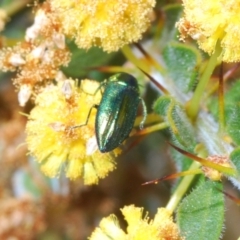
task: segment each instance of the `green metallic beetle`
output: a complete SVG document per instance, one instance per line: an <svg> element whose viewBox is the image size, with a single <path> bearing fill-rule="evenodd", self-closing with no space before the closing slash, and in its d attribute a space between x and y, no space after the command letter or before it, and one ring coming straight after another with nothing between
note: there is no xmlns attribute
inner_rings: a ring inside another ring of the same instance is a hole
<svg viewBox="0 0 240 240"><path fill-rule="evenodd" d="M140 124L140 128L143 128L143 124L146 118L146 108L144 102L140 97L139 93L139 89L137 81L132 75L125 73L119 73L112 76L105 84L105 89L103 93L101 101L97 109L95 124L95 129L98 146L100 151L104 153L111 151L119 146L129 135L134 125L135 120L137 115L138 106L141 100L143 106L144 116L143 120Z"/></svg>
<svg viewBox="0 0 240 240"><path fill-rule="evenodd" d="M97 108L97 112L95 120L95 130L97 142L99 149L102 153L109 152L118 147L129 135L134 125L135 120L137 115L138 106L141 100L142 103L144 117L140 124L140 128L141 130L146 119L146 107L144 102L142 98L140 98L138 84L136 79L132 75L125 73L119 73L114 75L107 81L100 85L100 89L103 85L105 88L99 105L92 106L89 112L85 123L80 125L74 126L73 128L81 127L87 124L90 115L93 108Z"/></svg>

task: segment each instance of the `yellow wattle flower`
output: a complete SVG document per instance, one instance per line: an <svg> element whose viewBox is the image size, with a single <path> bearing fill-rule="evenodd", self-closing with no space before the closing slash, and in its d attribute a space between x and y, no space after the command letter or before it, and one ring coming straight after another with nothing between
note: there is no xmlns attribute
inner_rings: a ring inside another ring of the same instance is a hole
<svg viewBox="0 0 240 240"><path fill-rule="evenodd" d="M164 239L179 240L183 239L180 235L176 224L173 222L171 214L167 209L163 208L159 208L158 211L153 220L150 220L146 213L144 218L143 215L143 208L138 208L133 205L129 205L131 206L126 206L121 210L128 225L125 233L120 227L117 219L115 215L111 215L108 217L102 219L100 223L100 227L96 228L96 229L88 240L137 240L157 240Z"/></svg>
<svg viewBox="0 0 240 240"><path fill-rule="evenodd" d="M62 20L63 32L67 35L74 39L79 48L89 49L93 46L99 46L105 51L109 52L116 51L120 48L129 43L136 42L142 38L142 34L146 31L150 24L151 14L156 3L155 0L97 0L79 0L75 1L63 0L50 0L50 2L52 9L58 17Z"/></svg>
<svg viewBox="0 0 240 240"><path fill-rule="evenodd" d="M73 179L82 177L85 184L96 184L100 178L104 178L111 171L115 168L115 163L113 155L118 155L119 149L114 150L113 154L107 153L103 154L98 149L95 134L95 121L96 109L93 109L89 118L87 125L79 127L75 127L85 123L90 109L93 105L99 103L101 96L100 90L94 94L99 86L98 82L90 80L81 80L81 87L76 87L73 80L66 80L56 85L51 85L45 88L36 98L36 105L30 113L29 120L26 127L27 141L29 151L41 165L41 169L47 176L52 177L58 176L61 170L64 169L68 178Z"/></svg>
<svg viewBox="0 0 240 240"><path fill-rule="evenodd" d="M236 62L240 61L240 18L239 14L240 4L240 0L230 0L226 1L222 0L183 0L184 14L177 24L177 26L181 34L180 39L184 40L188 36L190 36L197 41L201 49L211 55L215 50L216 45L219 40L222 50L222 60L226 62Z"/></svg>

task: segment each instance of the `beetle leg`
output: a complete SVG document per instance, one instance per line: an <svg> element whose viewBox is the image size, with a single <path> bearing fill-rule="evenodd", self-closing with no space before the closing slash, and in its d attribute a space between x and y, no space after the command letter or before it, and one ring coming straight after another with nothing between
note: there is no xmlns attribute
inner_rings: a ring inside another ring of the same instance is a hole
<svg viewBox="0 0 240 240"><path fill-rule="evenodd" d="M103 95L102 87L106 85L106 81L102 81L104 82L100 83L99 87L97 88L94 94L95 96L96 94L99 90L101 91L101 95Z"/></svg>
<svg viewBox="0 0 240 240"><path fill-rule="evenodd" d="M142 130L144 128L144 124L146 120L147 116L147 110L146 105L143 99L141 98L140 97L141 100L143 112L143 118L141 122L140 123L140 130Z"/></svg>
<svg viewBox="0 0 240 240"><path fill-rule="evenodd" d="M96 105L96 104L92 106L89 111L88 114L87 118L85 123L71 127L72 129L84 126L86 126L88 123L91 112L93 108L98 108L99 105Z"/></svg>

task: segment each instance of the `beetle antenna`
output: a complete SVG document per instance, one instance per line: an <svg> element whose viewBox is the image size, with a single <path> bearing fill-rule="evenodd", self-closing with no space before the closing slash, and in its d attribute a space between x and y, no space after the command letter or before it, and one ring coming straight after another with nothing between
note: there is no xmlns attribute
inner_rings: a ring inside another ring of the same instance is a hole
<svg viewBox="0 0 240 240"><path fill-rule="evenodd" d="M148 77L151 82L154 83L157 88L166 95L169 95L169 93L167 89L163 87L164 86L159 83L161 82L159 82L149 74L140 68L138 66L138 68L144 75Z"/></svg>

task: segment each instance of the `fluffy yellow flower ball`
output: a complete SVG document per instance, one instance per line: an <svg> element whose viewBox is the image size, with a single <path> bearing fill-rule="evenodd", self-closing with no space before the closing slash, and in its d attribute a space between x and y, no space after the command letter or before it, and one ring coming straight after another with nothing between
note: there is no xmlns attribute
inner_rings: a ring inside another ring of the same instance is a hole
<svg viewBox="0 0 240 240"><path fill-rule="evenodd" d="M62 22L63 32L67 35L75 39L75 41L79 48L88 49L93 46L97 46L102 47L104 51L110 52L115 51L127 44L138 41L142 37L142 33L146 31L150 23L150 17L156 2L155 0L111 0L113 1L105 0L78 0L74 1L64 0L49 0L53 11L58 15Z"/></svg>
<svg viewBox="0 0 240 240"><path fill-rule="evenodd" d="M183 40L189 35L198 42L200 48L206 52L211 55L214 51L218 40L222 49L222 60L226 62L236 62L240 61L240 17L239 13L240 7L240 0L230 0L226 1L222 0L183 0L184 11L184 15L177 24L179 30L181 35L181 39Z"/></svg>
<svg viewBox="0 0 240 240"><path fill-rule="evenodd" d="M164 239L179 240L183 239L180 235L177 226L173 221L170 213L167 209L163 208L159 208L158 211L153 220L150 220L147 214L143 218L143 208L139 208L132 205L126 206L121 210L128 224L126 234L120 227L118 221L115 215L111 215L103 219L100 223L100 227L95 230L89 239L92 240L100 240L98 239L107 240L159 240Z"/></svg>
<svg viewBox="0 0 240 240"><path fill-rule="evenodd" d="M66 80L56 85L51 85L44 89L36 98L36 105L31 112L29 118L26 128L28 149L31 153L41 165L41 169L47 176L52 177L59 175L61 169L65 169L67 178L74 179L82 176L85 184L93 184L98 183L99 178L103 178L111 171L115 168L114 154L118 154L119 150L115 149L112 153L101 153L98 148L95 136L95 121L96 109L93 109L89 118L87 125L78 127L86 122L90 108L95 104L99 103L101 96L100 90L94 95L99 86L99 83L91 80L81 80L81 87L76 87L73 80Z"/></svg>

